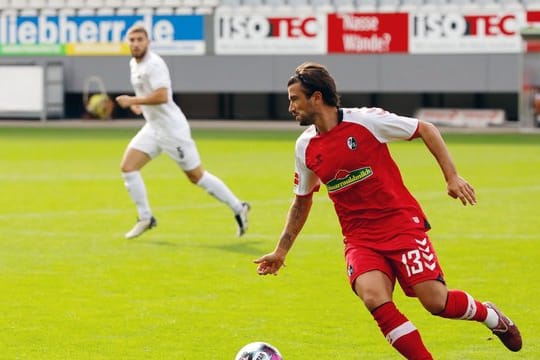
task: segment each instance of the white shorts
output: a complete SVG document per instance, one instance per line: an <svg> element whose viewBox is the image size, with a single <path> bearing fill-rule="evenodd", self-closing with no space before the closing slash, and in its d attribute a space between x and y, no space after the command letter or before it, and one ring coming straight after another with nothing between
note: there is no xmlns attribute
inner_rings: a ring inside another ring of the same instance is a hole
<svg viewBox="0 0 540 360"><path fill-rule="evenodd" d="M147 154L153 159L163 151L176 162L177 162L182 169L186 171L192 170L201 164L200 156L195 143L188 128L187 131L172 131L166 134L159 133L152 129L149 124L145 124L128 144L128 148L133 148L141 151Z"/></svg>

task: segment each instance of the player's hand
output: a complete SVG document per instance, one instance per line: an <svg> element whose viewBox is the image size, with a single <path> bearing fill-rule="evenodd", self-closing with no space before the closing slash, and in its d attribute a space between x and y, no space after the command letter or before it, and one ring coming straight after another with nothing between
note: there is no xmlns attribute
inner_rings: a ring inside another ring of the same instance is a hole
<svg viewBox="0 0 540 360"><path fill-rule="evenodd" d="M283 266L285 266L284 262L285 258L284 256L280 256L274 252L263 256L253 261L256 264L258 264L257 271L258 275L266 275L270 274L277 275L279 269Z"/></svg>
<svg viewBox="0 0 540 360"><path fill-rule="evenodd" d="M464 179L457 175L456 177L448 181L447 186L448 195L455 199L459 198L463 205L468 205L466 204L475 205L476 203L476 198L474 188Z"/></svg>
<svg viewBox="0 0 540 360"><path fill-rule="evenodd" d="M136 115L140 115L142 114L142 110L141 106L137 105L136 106L135 104L130 106L130 110Z"/></svg>
<svg viewBox="0 0 540 360"><path fill-rule="evenodd" d="M125 108L129 107L129 106L133 105L131 99L132 101L132 97L127 95L120 95L115 98L120 107Z"/></svg>

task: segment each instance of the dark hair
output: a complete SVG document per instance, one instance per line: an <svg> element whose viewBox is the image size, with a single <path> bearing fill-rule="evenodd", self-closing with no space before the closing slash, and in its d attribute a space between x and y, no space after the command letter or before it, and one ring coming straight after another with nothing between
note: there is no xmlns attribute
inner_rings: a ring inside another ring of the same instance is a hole
<svg viewBox="0 0 540 360"><path fill-rule="evenodd" d="M324 66L313 62L306 62L296 67L295 74L288 81L288 86L289 86L295 83L300 83L307 97L311 97L314 92L319 91L322 95L324 102L328 105L338 107L340 106L340 97L337 92L335 81Z"/></svg>

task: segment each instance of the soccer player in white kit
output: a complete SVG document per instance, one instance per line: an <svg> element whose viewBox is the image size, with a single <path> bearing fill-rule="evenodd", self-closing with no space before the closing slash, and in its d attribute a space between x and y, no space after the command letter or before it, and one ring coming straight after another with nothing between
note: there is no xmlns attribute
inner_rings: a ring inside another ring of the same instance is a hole
<svg viewBox="0 0 540 360"><path fill-rule="evenodd" d="M191 181L228 206L233 212L238 227L237 235L241 236L247 231L249 204L238 199L222 180L205 170L202 166L200 157L195 143L191 136L190 126L181 109L174 103L168 67L162 58L149 49L150 40L144 26L136 25L128 30L127 37L132 57L130 61L131 82L136 96L121 95L115 99L122 108L129 108L136 114L142 114L146 120L145 124L127 146L120 166L125 186L137 209L138 219L133 228L124 235L129 240L156 226L157 222L150 207L146 189L140 170L151 160L163 151L176 162Z"/></svg>

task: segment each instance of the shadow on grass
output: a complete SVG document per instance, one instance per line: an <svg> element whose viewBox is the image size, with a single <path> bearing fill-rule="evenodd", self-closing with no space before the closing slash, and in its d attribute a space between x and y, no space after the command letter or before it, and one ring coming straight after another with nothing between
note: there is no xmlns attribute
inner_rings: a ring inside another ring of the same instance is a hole
<svg viewBox="0 0 540 360"><path fill-rule="evenodd" d="M151 240L139 239L137 240L130 240L129 243L133 244L150 245L175 248L186 248L190 247L197 248L204 248L213 249L240 254L255 255L261 255L266 252L259 245L265 242L261 240L253 241L242 241L240 240L232 243L211 245L207 244L195 244L191 242L188 243L184 242L175 242L163 240Z"/></svg>
<svg viewBox="0 0 540 360"><path fill-rule="evenodd" d="M263 241L239 241L234 243L203 246L207 248L214 249L241 254L254 255L262 255L268 251L265 252L259 245L266 243Z"/></svg>

